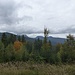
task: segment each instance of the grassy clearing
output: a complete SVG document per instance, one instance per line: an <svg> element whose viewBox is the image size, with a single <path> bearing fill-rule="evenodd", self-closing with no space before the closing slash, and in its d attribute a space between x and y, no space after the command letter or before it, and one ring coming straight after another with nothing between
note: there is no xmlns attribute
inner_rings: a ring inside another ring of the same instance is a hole
<svg viewBox="0 0 75 75"><path fill-rule="evenodd" d="M69 65L57 65L43 64L45 63L40 64L32 63L33 62L30 63L26 62L28 63L22 62L12 62L14 63L9 62L7 63L1 63L0 66L0 75L11 75L9 74L14 75L75 75L75 64Z"/></svg>

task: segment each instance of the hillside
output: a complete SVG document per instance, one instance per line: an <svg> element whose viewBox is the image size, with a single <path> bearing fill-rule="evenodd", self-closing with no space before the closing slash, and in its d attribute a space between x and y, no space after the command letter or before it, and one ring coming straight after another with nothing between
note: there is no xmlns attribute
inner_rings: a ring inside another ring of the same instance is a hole
<svg viewBox="0 0 75 75"><path fill-rule="evenodd" d="M50 40L52 44L52 45L56 45L58 43L62 43L63 44L64 43L66 39L64 38L59 38L50 36L47 38L49 42L49 40ZM38 38L42 40L45 38L42 36L38 36L34 38L31 38L26 35L24 35L26 40L29 41L34 42L36 38L37 40ZM6 32L5 32L7 36L9 36L13 33ZM0 38L1 40L2 33L0 33ZM19 35L14 34L12 35L16 35L18 38ZM20 34L20 36L21 36L21 35Z"/></svg>

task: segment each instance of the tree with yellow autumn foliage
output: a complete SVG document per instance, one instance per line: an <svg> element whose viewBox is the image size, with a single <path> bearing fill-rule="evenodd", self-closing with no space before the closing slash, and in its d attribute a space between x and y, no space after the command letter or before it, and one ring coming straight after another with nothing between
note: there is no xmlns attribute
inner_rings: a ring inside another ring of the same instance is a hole
<svg viewBox="0 0 75 75"><path fill-rule="evenodd" d="M15 41L14 43L14 47L16 51L20 49L22 45L22 42L18 41Z"/></svg>

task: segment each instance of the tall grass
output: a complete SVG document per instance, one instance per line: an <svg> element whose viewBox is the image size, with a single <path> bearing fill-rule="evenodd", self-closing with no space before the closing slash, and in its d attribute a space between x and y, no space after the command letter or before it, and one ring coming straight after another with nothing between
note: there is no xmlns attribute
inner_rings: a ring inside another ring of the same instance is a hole
<svg viewBox="0 0 75 75"><path fill-rule="evenodd" d="M0 63L0 75L75 75L75 64L70 65L66 64L68 65L52 65L43 63L41 64L30 62L25 63L27 62L15 62L11 63L13 62L9 62L7 63Z"/></svg>

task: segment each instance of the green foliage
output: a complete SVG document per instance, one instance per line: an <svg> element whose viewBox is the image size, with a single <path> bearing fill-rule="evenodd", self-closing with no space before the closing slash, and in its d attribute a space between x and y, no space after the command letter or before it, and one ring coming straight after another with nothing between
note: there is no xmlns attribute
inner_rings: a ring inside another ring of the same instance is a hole
<svg viewBox="0 0 75 75"><path fill-rule="evenodd" d="M4 45L0 40L0 62L3 62L4 56L3 57L4 53Z"/></svg>
<svg viewBox="0 0 75 75"><path fill-rule="evenodd" d="M16 35L10 34L10 36L8 38L8 43L11 44L12 43L13 44L16 40L16 38L17 40Z"/></svg>
<svg viewBox="0 0 75 75"><path fill-rule="evenodd" d="M6 55L7 61L14 61L15 59L15 50L13 44L9 44L6 48Z"/></svg>
<svg viewBox="0 0 75 75"><path fill-rule="evenodd" d="M36 55L40 53L41 48L42 44L42 40L41 40L38 38L39 39L35 40L33 45L34 47L33 46L34 51L36 54Z"/></svg>
<svg viewBox="0 0 75 75"><path fill-rule="evenodd" d="M63 45L63 53L62 58L63 62L67 62L71 63L71 62L75 61L75 41L73 36L72 35L68 35L70 36L67 36L67 40Z"/></svg>
<svg viewBox="0 0 75 75"><path fill-rule="evenodd" d="M18 39L18 41L21 41L21 36L19 34Z"/></svg>
<svg viewBox="0 0 75 75"><path fill-rule="evenodd" d="M22 57L23 62L24 61L28 61L29 57L29 54L27 50L25 45L24 44L21 48L22 52L23 50Z"/></svg>
<svg viewBox="0 0 75 75"><path fill-rule="evenodd" d="M7 41L7 35L4 33L3 32L1 40L4 45L5 48L8 44Z"/></svg>
<svg viewBox="0 0 75 75"><path fill-rule="evenodd" d="M26 42L24 35L22 35L22 42Z"/></svg>
<svg viewBox="0 0 75 75"><path fill-rule="evenodd" d="M19 35L16 39L16 36L12 34L8 36L4 33L3 32L2 37L0 43L0 62L16 61L24 61L24 62L28 61L32 61L40 63L40 62L44 62L52 64L68 63L74 63L75 61L75 40L73 36L72 35L68 35L67 38L67 39L64 44L62 44L58 43L57 45L53 46L52 47L51 41L48 41L47 38L48 34L48 30L46 28L44 31L44 40L40 40L39 38L37 39L33 42L32 42L25 40L25 39L24 35L20 36Z"/></svg>
<svg viewBox="0 0 75 75"><path fill-rule="evenodd" d="M57 53L57 58L59 63L63 62L62 61L62 57L63 51L62 45L59 45L58 47L59 51Z"/></svg>
<svg viewBox="0 0 75 75"><path fill-rule="evenodd" d="M47 37L49 33L48 29L46 27L44 30L44 43L47 43Z"/></svg>
<svg viewBox="0 0 75 75"><path fill-rule="evenodd" d="M41 56L45 58L46 62L49 62L50 61L49 57L50 59L50 48L49 44L43 44L43 46L41 48Z"/></svg>
<svg viewBox="0 0 75 75"><path fill-rule="evenodd" d="M27 50L29 54L32 52L32 45L34 45L30 42L26 42L25 45Z"/></svg>
<svg viewBox="0 0 75 75"><path fill-rule="evenodd" d="M16 50L15 53L15 57L16 61L21 61L22 60L22 56L24 51L21 46L20 49Z"/></svg>

